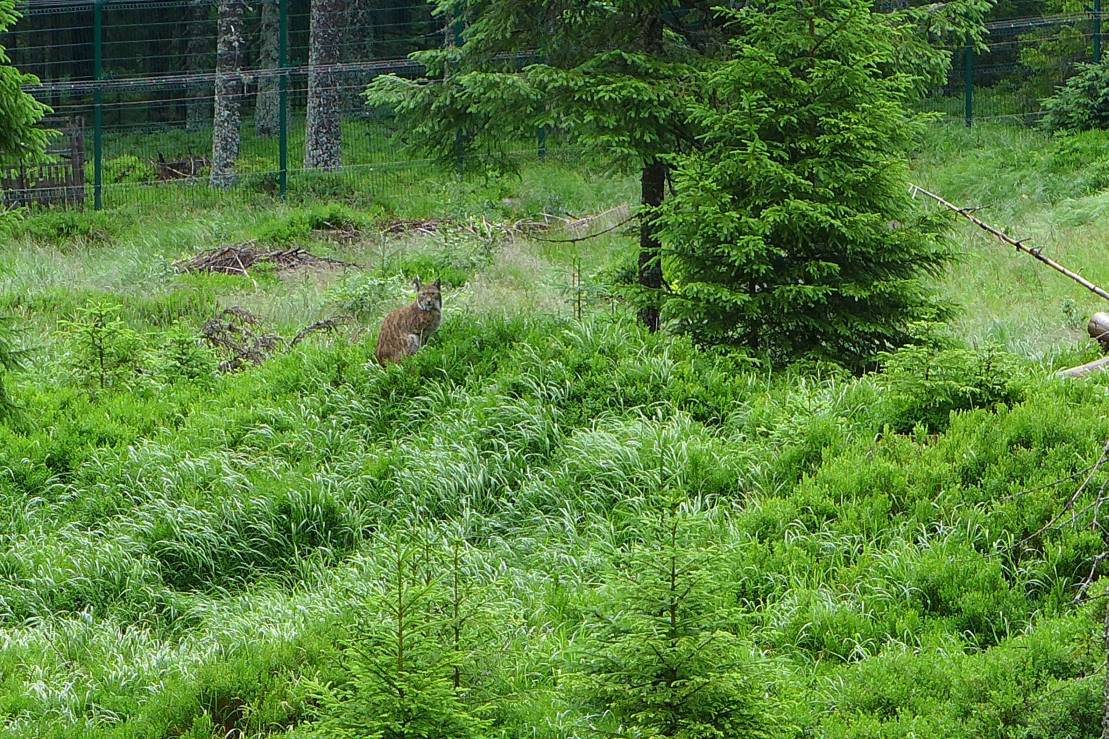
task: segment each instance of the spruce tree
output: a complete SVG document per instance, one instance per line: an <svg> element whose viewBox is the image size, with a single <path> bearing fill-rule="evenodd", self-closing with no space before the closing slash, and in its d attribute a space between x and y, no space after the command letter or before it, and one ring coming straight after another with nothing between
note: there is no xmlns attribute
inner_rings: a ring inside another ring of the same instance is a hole
<svg viewBox="0 0 1109 739"><path fill-rule="evenodd" d="M642 540L628 548L610 576L597 619L589 626L590 648L576 670L576 689L589 713L590 731L600 736L702 739L713 737L786 737L794 733L787 713L769 692L760 659L735 631L741 620L724 585L721 552L713 538L708 513L698 504L673 499L663 510L646 514Z"/></svg>
<svg viewBox="0 0 1109 739"><path fill-rule="evenodd" d="M926 280L946 267L954 253L943 237L943 222L916 209L910 195L907 160L919 122L907 106L919 77L897 67L899 30L871 10L868 0L770 0L727 12L735 28L743 30L732 43L733 57L709 73L690 113L701 131L700 147L673 158L675 193L659 216L672 292L666 304L665 317L702 344L740 346L780 361L803 357L841 361L858 368L877 352L912 341L914 324L941 315Z"/></svg>
<svg viewBox="0 0 1109 739"><path fill-rule="evenodd" d="M471 633L474 614L470 600L472 593L463 581L459 547L452 547L452 555L446 559L438 535L416 528L405 534L379 539L379 556L385 564L385 575L366 600L354 639L344 654L344 667L351 677L346 685L314 685L310 688L321 707L316 728L321 736L355 739L415 739L427 736L448 739L476 739L487 735L488 722L478 717L469 700L476 653Z"/></svg>
<svg viewBox="0 0 1109 739"><path fill-rule="evenodd" d="M698 107L712 79L742 45L742 37L751 30L731 15L736 3L723 0L616 0L607 3L575 0L437 0L436 9L442 19L457 19L463 44L412 55L426 67L426 76L413 80L385 74L368 87L369 103L388 107L397 114L402 140L417 153L475 170L504 165L520 147L529 147L539 126L557 130L564 141L581 146L581 155L598 157L637 172L640 180L638 299L641 322L652 330L659 326L659 306L668 281L660 251L658 208L669 196L669 170L677 155L702 149L703 123ZM978 38L988 0L955 0L922 8L907 8L881 16L879 33L898 36L898 52L885 59L892 74L904 68L916 69L933 82L946 75L951 53L928 45L930 40ZM736 146L744 144L738 134L731 139Z"/></svg>
<svg viewBox="0 0 1109 739"><path fill-rule="evenodd" d="M36 126L49 109L22 90L22 85L37 83L36 77L21 72L11 65L4 47L0 45L0 165L21 160L28 161L42 156L48 142L48 132ZM19 366L21 357L14 340L15 328L11 318L0 315L0 422L9 419L14 415L15 408L5 383L5 375ZM18 17L14 9L14 0L0 0L0 35L14 24ZM0 239L16 216L13 212L0 206Z"/></svg>

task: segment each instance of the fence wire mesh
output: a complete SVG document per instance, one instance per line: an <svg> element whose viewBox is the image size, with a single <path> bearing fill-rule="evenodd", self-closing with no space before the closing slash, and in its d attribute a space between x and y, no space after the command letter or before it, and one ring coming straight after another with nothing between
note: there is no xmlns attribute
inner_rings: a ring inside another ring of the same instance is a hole
<svg viewBox="0 0 1109 739"><path fill-rule="evenodd" d="M68 179L56 169L18 171L11 162L0 180L6 203L48 203L43 193L60 193L58 203L113 206L173 194L186 203L215 196L209 184L219 41L218 0L24 0L21 19L0 40L15 67L38 76L40 83L26 89L54 110L51 119L81 151L55 149L54 154L69 165ZM253 0L245 10L239 77L241 81L239 143L232 193L279 195L301 191L338 196L352 188L363 194L395 192L436 166L430 161L403 157L391 112L367 106L361 93L375 76L388 73L415 76L423 70L408 54L451 42L455 30L426 3L413 0L346 0L336 4L338 31L330 63L322 65L310 57L312 0ZM1032 126L1042 114L1042 100L1100 51L1100 0L1090 12L991 22L984 53L953 47L949 80L924 102L925 110L973 122L997 120ZM341 135L341 158L338 170L323 172L305 166L305 137L310 77L316 74L337 92ZM284 136L278 124L278 87L284 77L287 94ZM549 146L521 140L517 156L536 157ZM287 42L280 52L282 31Z"/></svg>

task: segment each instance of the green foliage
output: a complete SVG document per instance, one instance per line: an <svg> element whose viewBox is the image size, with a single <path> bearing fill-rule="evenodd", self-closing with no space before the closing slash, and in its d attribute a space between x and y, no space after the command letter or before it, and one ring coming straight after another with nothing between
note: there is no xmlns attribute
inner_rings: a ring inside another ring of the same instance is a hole
<svg viewBox="0 0 1109 739"><path fill-rule="evenodd" d="M1109 63L1080 65L1078 73L1057 89L1054 95L1041 102L1046 113L1041 124L1047 129L1053 131L1078 131L1109 128Z"/></svg>
<svg viewBox="0 0 1109 739"><path fill-rule="evenodd" d="M1021 401L1023 394L1015 357L993 349L980 353L962 349L933 350L915 346L882 355L883 374L880 381L886 392L883 399L891 426L897 433L907 433L918 425L930 431L941 431L947 428L952 413L979 408L990 408L997 404L1011 404Z"/></svg>
<svg viewBox="0 0 1109 739"><path fill-rule="evenodd" d="M349 230L358 231L369 227L373 220L372 215L365 215L337 202L315 203L305 208L292 209L287 213L274 217L258 229L257 238L263 242L284 245L288 245L308 240L316 230Z"/></svg>
<svg viewBox="0 0 1109 739"><path fill-rule="evenodd" d="M151 362L154 371L164 382L171 383L181 379L207 383L213 379L218 367L218 359L210 349L202 345L195 330L179 322L170 327L162 336L160 346L152 353Z"/></svg>
<svg viewBox="0 0 1109 739"><path fill-rule="evenodd" d="M43 156L50 136L48 132L35 126L50 109L22 90L23 85L32 86L38 84L37 78L32 75L23 73L12 67L4 47L0 45L0 163L15 160L32 160ZM15 23L19 16L15 9L15 0L0 0L0 32L5 31ZM9 219L7 210L0 210L0 224Z"/></svg>
<svg viewBox="0 0 1109 739"><path fill-rule="evenodd" d="M72 320L61 321L59 325L67 332L71 347L70 367L72 371L82 385L90 391L126 386L133 381L138 361L140 338L121 318L121 308L118 304L105 301L96 301L77 310L76 315Z"/></svg>
<svg viewBox="0 0 1109 739"><path fill-rule="evenodd" d="M584 662L578 688L585 703L593 709L592 730L600 735L691 739L737 737L785 737L793 734L786 711L770 702L757 660L733 631L741 618L728 603L727 593L720 588L720 552L706 531L705 514L697 507L675 501L661 514L648 513L643 542L634 544L609 580L610 586Z"/></svg>
<svg viewBox="0 0 1109 739"><path fill-rule="evenodd" d="M445 590L434 560L427 557L427 549L415 538L378 542L385 565L384 583L359 610L362 616L358 635L345 653L345 669L351 675L348 686L314 686L314 697L320 704L321 719L314 729L326 736L346 738L408 739L417 737L456 739L486 736L487 724L475 715L465 698L469 687L462 678L474 669L467 631L473 608L458 588L458 560L454 560L453 590Z"/></svg>
<svg viewBox="0 0 1109 739"><path fill-rule="evenodd" d="M842 361L857 368L876 352L912 341L912 325L939 312L924 279L939 273L953 254L936 217L917 212L908 192L907 155L917 128L905 105L913 79L905 74L887 74L882 67L892 61L897 39L861 0L816 0L801 7L780 1L735 12L735 22L749 29L730 59L708 77L702 103L695 105L693 115L702 130L703 148L675 159L675 192L658 216L672 292L663 315L700 344L744 347L780 361L802 358Z"/></svg>
<svg viewBox="0 0 1109 739"><path fill-rule="evenodd" d="M17 416L17 408L10 394L7 383L7 376L14 371L22 367L23 354L15 345L15 321L11 317L0 315L0 424L9 421Z"/></svg>
<svg viewBox="0 0 1109 739"><path fill-rule="evenodd" d="M117 233L119 229L118 221L109 213L105 211L51 210L33 213L24 218L18 226L17 233L25 234L38 241L51 244L79 239L91 243L100 243L110 241Z"/></svg>
<svg viewBox="0 0 1109 739"><path fill-rule="evenodd" d="M135 184L153 181L156 177L156 173L152 163L140 159L136 156L128 154L105 160L103 164L105 182L113 184Z"/></svg>

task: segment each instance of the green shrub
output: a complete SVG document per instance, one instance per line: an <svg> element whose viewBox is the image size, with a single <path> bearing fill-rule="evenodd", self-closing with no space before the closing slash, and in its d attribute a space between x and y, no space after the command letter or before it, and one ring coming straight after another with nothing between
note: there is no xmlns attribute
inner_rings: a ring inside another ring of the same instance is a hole
<svg viewBox="0 0 1109 739"><path fill-rule="evenodd" d="M317 230L338 230L359 231L369 228L372 223L372 217L358 212L343 204L334 202L314 204L304 208L294 209L285 214L272 218L260 227L256 237L263 242L285 245L306 240Z"/></svg>
<svg viewBox="0 0 1109 739"><path fill-rule="evenodd" d="M881 356L883 372L877 380L885 390L881 403L882 417L896 432L908 432L918 425L932 431L942 431L947 428L951 413L976 408L988 408L996 404L1010 404L1018 402L1024 397L1016 369L1016 358L1001 351L990 350L981 354L963 349L936 350L913 345Z"/></svg>
<svg viewBox="0 0 1109 739"><path fill-rule="evenodd" d="M209 381L215 377L218 366L218 359L212 351L201 343L196 331L180 323L176 323L162 335L159 346L153 353L151 364L153 370L164 382L171 383L181 380L200 381Z"/></svg>
<svg viewBox="0 0 1109 739"><path fill-rule="evenodd" d="M103 174L105 182L111 184L132 184L148 182L156 180L156 172L153 164L147 161L141 160L133 155L124 155L105 160L103 164Z"/></svg>
<svg viewBox="0 0 1109 739"><path fill-rule="evenodd" d="M63 320L58 324L68 332L71 345L70 367L80 383L88 390L103 390L114 387L127 386L134 379L141 342L138 335L126 325L120 316L122 306L104 301L97 301L79 309L73 320Z"/></svg>
<svg viewBox="0 0 1109 739"><path fill-rule="evenodd" d="M50 244L76 239L80 239L89 242L104 242L114 237L119 229L119 222L105 211L50 210L38 212L28 215L13 228L14 233L25 234L38 241Z"/></svg>
<svg viewBox="0 0 1109 739"><path fill-rule="evenodd" d="M1077 131L1109 128L1109 63L1081 65L1077 74L1071 78L1050 97L1041 101L1045 112L1042 125L1050 131Z"/></svg>

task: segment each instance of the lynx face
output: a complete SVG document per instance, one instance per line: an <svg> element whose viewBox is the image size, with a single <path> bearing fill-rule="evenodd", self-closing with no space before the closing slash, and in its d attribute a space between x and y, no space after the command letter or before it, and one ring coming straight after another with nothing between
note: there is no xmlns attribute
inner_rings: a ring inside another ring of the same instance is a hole
<svg viewBox="0 0 1109 739"><path fill-rule="evenodd" d="M414 279L414 286L417 292L417 298L416 303L420 311L440 311L442 306L441 283L438 279L430 285L421 285L420 278Z"/></svg>

